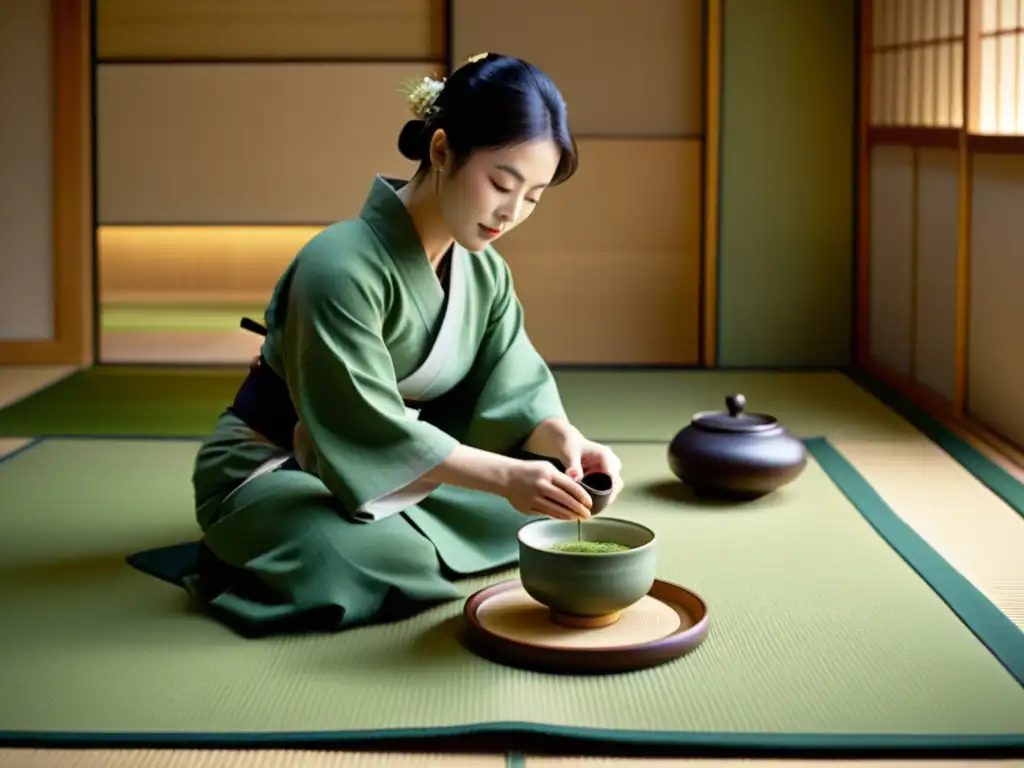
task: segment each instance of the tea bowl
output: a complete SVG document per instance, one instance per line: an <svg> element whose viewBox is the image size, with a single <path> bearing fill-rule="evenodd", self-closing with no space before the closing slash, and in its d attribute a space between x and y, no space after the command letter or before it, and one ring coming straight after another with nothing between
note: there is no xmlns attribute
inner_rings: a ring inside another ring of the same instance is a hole
<svg viewBox="0 0 1024 768"><path fill-rule="evenodd" d="M657 564L656 534L649 528L634 522L616 518L591 518L579 525L575 522L545 518L525 524L518 530L519 570L523 589L535 600L548 608L553 622L568 627L595 628L612 624L620 618L621 612L645 596L654 583ZM576 542L579 535L583 541L616 543L630 548L623 551L600 553L563 552L550 549L555 545Z"/></svg>

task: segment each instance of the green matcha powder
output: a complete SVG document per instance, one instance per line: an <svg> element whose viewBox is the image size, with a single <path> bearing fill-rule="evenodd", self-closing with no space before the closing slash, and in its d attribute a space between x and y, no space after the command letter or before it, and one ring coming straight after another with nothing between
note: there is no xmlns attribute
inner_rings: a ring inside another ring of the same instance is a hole
<svg viewBox="0 0 1024 768"><path fill-rule="evenodd" d="M620 552L630 549L630 547L620 544L612 542L590 541L570 541L554 545L549 548L553 551L569 553L592 554L604 554Z"/></svg>

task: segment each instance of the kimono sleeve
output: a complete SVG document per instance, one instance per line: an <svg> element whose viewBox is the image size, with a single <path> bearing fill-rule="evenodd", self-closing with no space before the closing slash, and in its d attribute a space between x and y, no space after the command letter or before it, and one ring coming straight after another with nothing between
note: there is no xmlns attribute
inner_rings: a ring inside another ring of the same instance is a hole
<svg viewBox="0 0 1024 768"><path fill-rule="evenodd" d="M382 329L385 307L384 281L374 271L348 267L330 271L311 266L306 272L300 268L292 285L286 332L285 377L298 414L308 432L317 464L312 468L349 513L359 520L372 520L396 513L422 500L438 486L422 481L421 476L441 463L459 443L436 426L409 417L400 394L391 357L383 339Z"/></svg>
<svg viewBox="0 0 1024 768"><path fill-rule="evenodd" d="M516 452L538 424L550 418L566 418L556 381L546 362L532 344L526 330L523 308L516 294L510 270L504 260L495 255L497 261L495 287L482 340L473 365L466 377L426 418L458 436L463 443L485 450L507 454Z"/></svg>

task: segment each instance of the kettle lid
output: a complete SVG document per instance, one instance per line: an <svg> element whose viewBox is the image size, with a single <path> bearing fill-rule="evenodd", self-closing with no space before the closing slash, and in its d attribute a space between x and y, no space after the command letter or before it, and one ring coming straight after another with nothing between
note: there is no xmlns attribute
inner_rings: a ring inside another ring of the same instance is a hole
<svg viewBox="0 0 1024 768"><path fill-rule="evenodd" d="M697 413L692 420L693 424L700 428L720 432L754 433L774 429L779 425L777 419L767 414L745 413L746 399L743 394L733 394L726 397L726 403L727 411L710 411Z"/></svg>

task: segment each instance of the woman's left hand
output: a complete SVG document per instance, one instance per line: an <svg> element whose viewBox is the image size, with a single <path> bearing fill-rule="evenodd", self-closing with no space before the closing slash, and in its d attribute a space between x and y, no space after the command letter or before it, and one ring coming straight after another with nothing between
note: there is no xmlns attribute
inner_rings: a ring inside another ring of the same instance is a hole
<svg viewBox="0 0 1024 768"><path fill-rule="evenodd" d="M558 457L571 479L578 480L590 473L599 472L607 474L612 478L613 486L609 504L613 503L623 488L623 482L621 478L622 462L609 447L584 438L577 430L570 430L566 436Z"/></svg>

